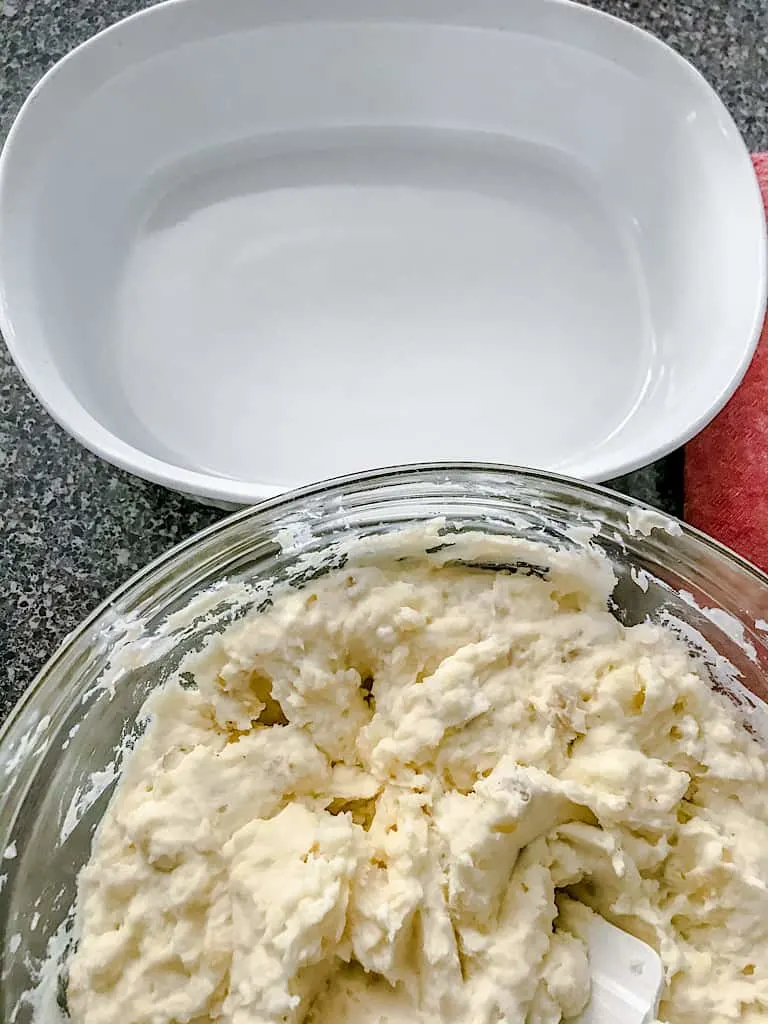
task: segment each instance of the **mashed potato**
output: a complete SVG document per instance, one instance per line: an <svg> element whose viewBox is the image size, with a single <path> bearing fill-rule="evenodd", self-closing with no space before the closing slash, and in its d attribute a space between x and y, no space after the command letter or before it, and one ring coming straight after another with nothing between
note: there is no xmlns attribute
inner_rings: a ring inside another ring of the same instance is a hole
<svg viewBox="0 0 768 1024"><path fill-rule="evenodd" d="M658 949L668 977L659 1017L676 1024L766 1021L768 1009L768 759L723 700L709 691L682 644L664 629L647 624L625 629L606 609L613 575L594 553L555 552L519 541L464 538L418 557L411 537L408 559L371 556L281 597L215 639L186 673L150 697L151 725L129 761L79 880L76 951L70 963L68 1002L74 1024L268 1024L545 1023L577 1016L589 1000L589 965L582 935L588 906ZM469 551L488 564L467 565Z"/></svg>

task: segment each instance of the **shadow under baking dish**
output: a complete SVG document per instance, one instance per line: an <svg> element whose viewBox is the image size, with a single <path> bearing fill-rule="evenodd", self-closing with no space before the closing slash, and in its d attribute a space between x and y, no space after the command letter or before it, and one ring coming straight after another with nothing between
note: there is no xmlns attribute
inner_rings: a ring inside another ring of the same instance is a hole
<svg viewBox="0 0 768 1024"><path fill-rule="evenodd" d="M630 418L652 376L653 336L642 275L629 224L576 162L553 149L481 132L358 128L284 134L195 158L162 173L142 199L144 210L107 304L105 366L91 363L103 418L117 434L150 453L203 471L281 485L399 461L482 457L503 462L509 453L511 435L519 462L557 467L575 450L595 450ZM564 416L573 423L567 439L561 430Z"/></svg>

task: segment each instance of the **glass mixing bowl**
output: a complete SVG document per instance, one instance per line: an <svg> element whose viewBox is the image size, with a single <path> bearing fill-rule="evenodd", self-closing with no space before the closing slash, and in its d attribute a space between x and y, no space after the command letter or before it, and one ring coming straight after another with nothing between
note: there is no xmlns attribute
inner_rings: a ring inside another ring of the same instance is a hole
<svg viewBox="0 0 768 1024"><path fill-rule="evenodd" d="M141 730L139 711L150 689L162 684L188 650L252 606L267 602L274 585L300 586L311 577L340 563L338 545L359 537L393 531L440 516L452 529L525 536L559 546L573 546L594 530L594 539L614 565L617 583L613 597L615 614L628 625L650 618L665 621L686 639L716 688L730 695L750 729L768 738L764 701L768 696L768 577L706 536L616 493L543 473L491 466L458 464L405 467L325 483L290 494L233 516L182 544L138 574L91 615L48 662L0 732L0 1022L26 1024L36 1012L49 1024L64 1001L65 975L55 965L67 942L77 873L88 857L92 835L111 795L123 754Z"/></svg>

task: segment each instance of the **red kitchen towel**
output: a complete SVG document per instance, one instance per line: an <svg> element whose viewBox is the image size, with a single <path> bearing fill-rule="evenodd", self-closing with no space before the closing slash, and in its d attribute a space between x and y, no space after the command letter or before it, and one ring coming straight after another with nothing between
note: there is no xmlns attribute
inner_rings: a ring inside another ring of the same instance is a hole
<svg viewBox="0 0 768 1024"><path fill-rule="evenodd" d="M752 362L741 384L726 406L706 428L685 447L685 517L688 522L721 541L764 570L768 572L768 322L767 318ZM768 214L768 152L752 156L765 205Z"/></svg>

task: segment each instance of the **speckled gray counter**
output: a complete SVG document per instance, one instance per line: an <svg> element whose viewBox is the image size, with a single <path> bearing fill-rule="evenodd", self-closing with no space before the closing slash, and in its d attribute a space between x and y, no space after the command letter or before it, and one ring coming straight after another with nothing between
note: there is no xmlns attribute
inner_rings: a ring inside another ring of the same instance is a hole
<svg viewBox="0 0 768 1024"><path fill-rule="evenodd" d="M102 599L146 562L219 517L218 513L131 478L90 455L52 423L29 394L2 347L0 354L0 721L61 640ZM660 0L600 0L596 5L651 29L690 58L719 90L753 149L768 148L768 0L698 0L688 3ZM145 5L139 0L6 0L0 23L0 129L3 139L26 93L52 64L83 39ZM621 488L677 514L682 506L682 457L681 453L618 482Z"/></svg>

